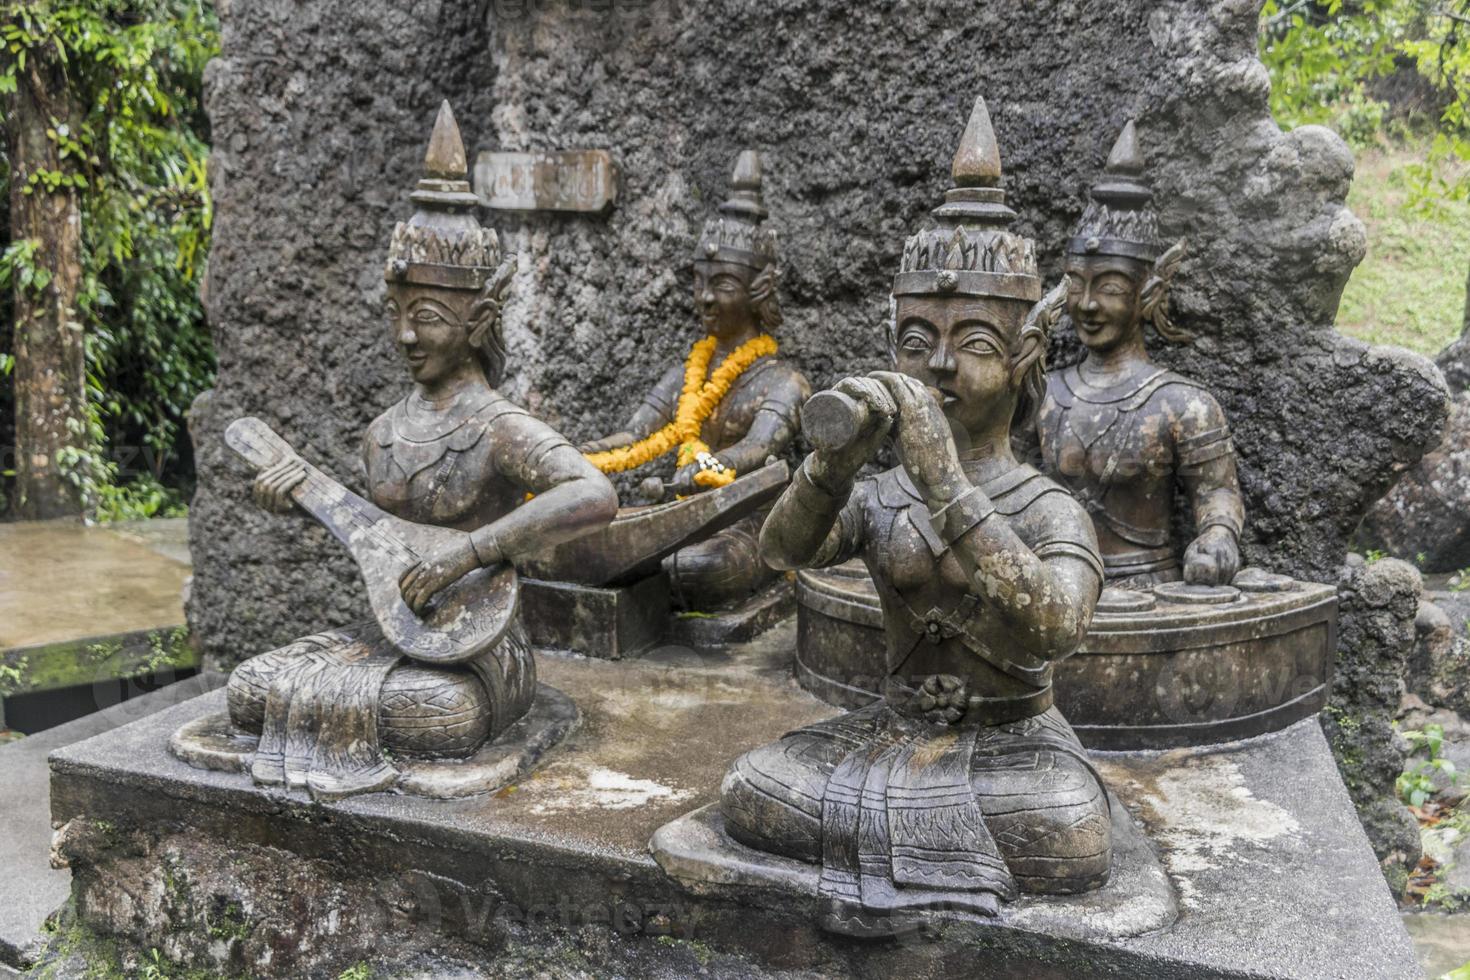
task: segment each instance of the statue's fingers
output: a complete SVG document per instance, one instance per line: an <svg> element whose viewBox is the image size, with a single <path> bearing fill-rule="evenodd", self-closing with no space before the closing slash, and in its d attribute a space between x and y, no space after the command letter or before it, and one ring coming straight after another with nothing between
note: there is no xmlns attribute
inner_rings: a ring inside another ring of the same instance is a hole
<svg viewBox="0 0 1470 980"><path fill-rule="evenodd" d="M919 392L924 389L916 380L897 372L887 371L870 372L870 377L882 382L896 404L899 415L910 412L918 403Z"/></svg>
<svg viewBox="0 0 1470 980"><path fill-rule="evenodd" d="M898 406L886 386L881 382L869 377L846 378L838 384L837 389L852 398L865 402L873 412L885 417L891 417L897 414Z"/></svg>

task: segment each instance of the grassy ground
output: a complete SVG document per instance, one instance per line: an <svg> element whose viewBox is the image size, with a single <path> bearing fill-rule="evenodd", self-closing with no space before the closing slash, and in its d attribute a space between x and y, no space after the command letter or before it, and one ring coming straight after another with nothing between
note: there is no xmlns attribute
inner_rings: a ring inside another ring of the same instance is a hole
<svg viewBox="0 0 1470 980"><path fill-rule="evenodd" d="M1426 213L1411 211L1404 206L1408 196L1400 169L1423 158L1422 147L1359 150L1355 178L1347 203L1368 228L1368 253L1345 288L1337 321L1339 331L1373 343L1395 344L1431 356L1460 334L1466 299L1466 276L1470 269L1470 203L1443 201Z"/></svg>

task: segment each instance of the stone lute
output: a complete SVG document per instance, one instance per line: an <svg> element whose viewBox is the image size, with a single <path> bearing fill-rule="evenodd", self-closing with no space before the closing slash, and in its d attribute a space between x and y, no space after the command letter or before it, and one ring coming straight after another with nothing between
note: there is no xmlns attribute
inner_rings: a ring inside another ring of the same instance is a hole
<svg viewBox="0 0 1470 980"><path fill-rule="evenodd" d="M439 547L457 541L462 531L405 521L390 514L345 487L302 459L307 477L290 492L295 502L345 545L359 566L373 611L386 639L405 655L425 663L451 664L465 661L497 644L515 614L518 592L516 573L509 564L477 569L437 593L421 619L406 605L398 585L403 572ZM259 470L288 458L301 459L290 444L259 419L245 416L227 426L225 444Z"/></svg>

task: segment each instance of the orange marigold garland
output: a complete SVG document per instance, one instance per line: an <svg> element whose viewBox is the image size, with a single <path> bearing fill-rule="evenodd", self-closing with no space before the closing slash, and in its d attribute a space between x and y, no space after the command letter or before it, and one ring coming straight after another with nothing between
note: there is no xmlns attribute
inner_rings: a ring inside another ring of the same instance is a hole
<svg viewBox="0 0 1470 980"><path fill-rule="evenodd" d="M772 336L762 334L732 351L711 375L707 371L718 341L712 335L694 344L685 365L684 383L673 420L651 435L628 446L589 454L585 457L604 473L622 472L651 462L678 447L677 465L699 464L700 469L694 476L694 483L706 487L719 487L734 481L737 473L720 463L700 437L703 424L727 393L733 382L759 358L776 354L778 347Z"/></svg>

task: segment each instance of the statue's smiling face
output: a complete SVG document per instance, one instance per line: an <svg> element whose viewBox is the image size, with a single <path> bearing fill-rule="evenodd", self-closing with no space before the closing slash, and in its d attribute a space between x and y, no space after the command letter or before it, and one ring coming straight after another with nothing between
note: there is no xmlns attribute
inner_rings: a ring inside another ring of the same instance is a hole
<svg viewBox="0 0 1470 980"><path fill-rule="evenodd" d="M693 267L693 294L696 310L706 331L719 337L733 336L750 327L754 321L750 289L753 270L738 264L722 262L696 261Z"/></svg>
<svg viewBox="0 0 1470 980"><path fill-rule="evenodd" d="M895 348L897 370L921 381L934 392L959 437L964 432L979 432L1010 418L1014 412L1018 389L1012 385L1013 357L1029 306L1025 302L985 297L951 296L899 296L895 312Z"/></svg>
<svg viewBox="0 0 1470 980"><path fill-rule="evenodd" d="M1066 265L1067 311L1075 326L1080 340L1091 350L1107 351L1132 338L1141 325L1139 293L1144 271L1140 263L1130 259L1110 256L1069 256Z"/></svg>
<svg viewBox="0 0 1470 980"><path fill-rule="evenodd" d="M473 352L469 343L459 296L445 291L394 283L389 285L386 312L390 322L394 342L407 362L412 379L419 384L432 385L453 375L473 359Z"/></svg>

